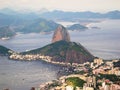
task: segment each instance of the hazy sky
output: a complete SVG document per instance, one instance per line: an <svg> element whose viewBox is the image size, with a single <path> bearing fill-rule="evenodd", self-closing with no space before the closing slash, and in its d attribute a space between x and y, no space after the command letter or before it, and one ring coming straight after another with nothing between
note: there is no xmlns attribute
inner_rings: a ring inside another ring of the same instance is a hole
<svg viewBox="0 0 120 90"><path fill-rule="evenodd" d="M40 10L41 8L45 8L49 10L53 10L55 9L67 11L92 11L101 12L105 12L113 10L120 10L120 0L0 0L0 8L9 8L20 9L24 10L27 9L36 10Z"/></svg>

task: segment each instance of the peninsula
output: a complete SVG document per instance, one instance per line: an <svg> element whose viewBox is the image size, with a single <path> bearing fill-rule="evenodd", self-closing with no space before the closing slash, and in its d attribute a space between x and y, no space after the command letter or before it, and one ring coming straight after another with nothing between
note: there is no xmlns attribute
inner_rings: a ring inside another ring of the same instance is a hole
<svg viewBox="0 0 120 90"><path fill-rule="evenodd" d="M52 39L52 43L41 48L35 49L30 51L18 53L13 53L10 57L10 59L23 60L42 60L53 63L61 64L65 63L63 64L70 63L68 64L75 63L81 63L81 64L86 62L91 61L94 59L94 56L84 47L79 43L73 42L70 41L70 37L68 32L66 28L63 26L59 25L55 31Z"/></svg>

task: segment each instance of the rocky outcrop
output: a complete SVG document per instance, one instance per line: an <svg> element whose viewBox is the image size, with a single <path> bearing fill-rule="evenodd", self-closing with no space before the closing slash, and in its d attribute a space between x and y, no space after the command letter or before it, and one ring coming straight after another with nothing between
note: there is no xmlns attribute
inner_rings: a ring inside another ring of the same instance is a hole
<svg viewBox="0 0 120 90"><path fill-rule="evenodd" d="M53 36L52 42L54 43L50 44L49 44L41 48L36 49L29 51L20 53L17 55L18 54L12 55L9 57L13 59L28 60L42 60L40 59L47 61L47 62L56 63L72 63L70 64L75 63L80 63L80 64L91 61L94 59L94 56L79 43L74 42L70 42L70 37L65 27L64 27L60 25L56 30Z"/></svg>
<svg viewBox="0 0 120 90"><path fill-rule="evenodd" d="M53 43L57 41L63 40L69 42L70 41L70 37L68 32L66 28L61 25L59 25L54 33L52 40L52 44Z"/></svg>

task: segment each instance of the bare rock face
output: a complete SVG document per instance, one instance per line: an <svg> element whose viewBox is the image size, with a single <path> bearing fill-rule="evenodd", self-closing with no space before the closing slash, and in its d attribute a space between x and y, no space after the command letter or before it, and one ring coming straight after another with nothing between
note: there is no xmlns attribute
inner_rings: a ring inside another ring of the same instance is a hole
<svg viewBox="0 0 120 90"><path fill-rule="evenodd" d="M61 25L59 25L55 31L52 39L52 43L56 42L57 41L63 40L69 42L70 42L70 37L68 32L66 28Z"/></svg>

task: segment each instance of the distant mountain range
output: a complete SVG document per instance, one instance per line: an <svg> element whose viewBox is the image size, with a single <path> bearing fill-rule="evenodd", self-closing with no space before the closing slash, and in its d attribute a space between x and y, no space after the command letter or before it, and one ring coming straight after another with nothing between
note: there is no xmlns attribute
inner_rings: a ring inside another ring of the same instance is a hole
<svg viewBox="0 0 120 90"><path fill-rule="evenodd" d="M39 17L40 16L32 12L26 12L26 13L14 11L10 9L6 9L8 8L0 10L0 38L3 38L9 36L13 36L16 34L13 34L18 32L27 33L35 33L46 32L50 32L55 30L58 25L58 24L51 20L47 20ZM14 31L14 33L12 32Z"/></svg>
<svg viewBox="0 0 120 90"><path fill-rule="evenodd" d="M14 36L16 34L14 30L13 30L8 26L4 26L6 27L0 27L0 38L4 38L2 37L7 38Z"/></svg>
<svg viewBox="0 0 120 90"><path fill-rule="evenodd" d="M12 28L12 30L12 34L14 32L13 31L16 33L17 32L27 33L31 33L34 32L32 33L49 32L54 31L58 25L58 24L53 21L60 20L69 21L73 21L85 19L88 20L92 18L92 19L101 18L118 19L120 19L120 11L112 11L104 14L91 12L68 12L60 11L54 10L56 11L50 11L52 12L45 10L47 9L40 10L42 11L37 12L27 11L29 12L23 11L25 12L21 11L15 11L11 9L7 8L3 9L1 9L0 12L0 35L1 33L0 37L0 38L4 36L4 35L1 34L5 32L3 30L7 29L7 28L10 33L11 29L10 31L9 29ZM79 29L83 28L85 29L86 27L78 25L74 25L68 28L71 29ZM10 36L8 35L9 33L6 33L6 36ZM13 34L10 35L13 36L15 35ZM10 27L10 28L8 28L8 27Z"/></svg>
<svg viewBox="0 0 120 90"><path fill-rule="evenodd" d="M50 32L55 30L58 25L58 24L53 21L40 18L31 20L28 20L12 18L8 17L9 18L0 18L0 38L8 37L11 36L9 37L16 35L14 34L18 32L25 33L35 33L46 32Z"/></svg>
<svg viewBox="0 0 120 90"><path fill-rule="evenodd" d="M40 16L44 18L56 20L69 20L84 19L89 19L93 18L91 19L101 18L116 19L120 19L120 11L116 10L115 11L111 11L107 13L101 14L103 13L97 13L88 11L84 12L67 12L55 10L56 11L42 13Z"/></svg>
<svg viewBox="0 0 120 90"><path fill-rule="evenodd" d="M103 18L116 19L120 19L120 11L118 10L110 11L106 13L98 13L89 11L79 12L67 12L58 10L50 11L49 11L46 9L45 8L39 11L34 12L32 11L26 11L28 10L24 11L16 11L9 8L5 8L0 10L0 15L2 14L11 16L9 15L11 15L15 17L16 15L17 17L17 18L32 19L36 19L40 17L47 19L54 19L52 20L59 19L67 19L65 20L72 18L70 19L77 18L75 19L79 18L77 19L82 18L80 19L85 18L94 18L92 19L97 18Z"/></svg>

